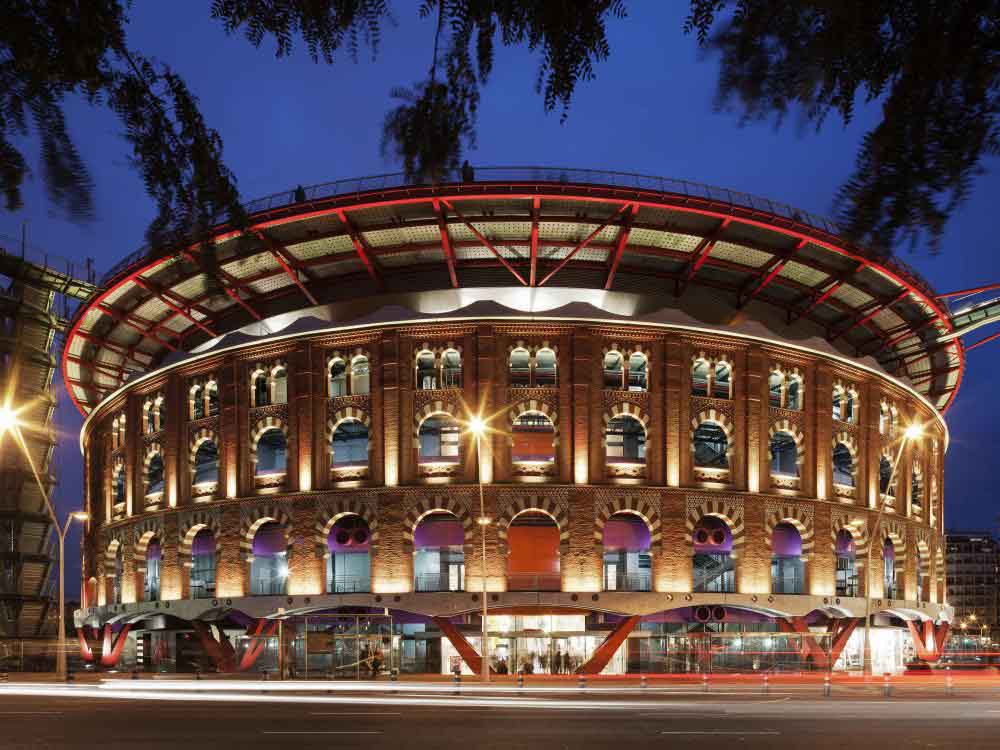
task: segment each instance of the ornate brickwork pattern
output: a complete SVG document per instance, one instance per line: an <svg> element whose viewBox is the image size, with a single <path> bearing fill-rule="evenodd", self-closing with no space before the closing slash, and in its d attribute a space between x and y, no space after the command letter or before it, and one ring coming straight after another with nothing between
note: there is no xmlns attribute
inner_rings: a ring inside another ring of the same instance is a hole
<svg viewBox="0 0 1000 750"><path fill-rule="evenodd" d="M837 537L841 529L849 532L854 540L856 564L860 567L867 558L868 542L868 532L867 527L863 522L858 523L852 514L833 508L831 512L831 551L835 552Z"/></svg>
<svg viewBox="0 0 1000 750"><path fill-rule="evenodd" d="M258 528L269 521L274 521L278 523L291 544L290 534L291 530L291 524L290 515L283 506L276 503L246 505L240 508L240 550L246 557L252 554L254 536Z"/></svg>
<svg viewBox="0 0 1000 750"><path fill-rule="evenodd" d="M369 531L369 543L373 551L377 549L379 536L378 509L377 500L372 498L366 499L355 497L344 497L321 502L317 504L314 529L315 533L315 544L319 553L324 555L327 550L327 540L330 532L337 521L346 516L359 516L367 523Z"/></svg>
<svg viewBox="0 0 1000 750"><path fill-rule="evenodd" d="M659 510L644 497L631 495L618 495L607 498L599 496L595 497L594 502L595 523L594 528L594 540L596 545L603 545L604 529L606 523L610 517L617 513L629 513L637 516L645 522L650 532L650 545L658 547L661 541L661 520Z"/></svg>
<svg viewBox="0 0 1000 750"><path fill-rule="evenodd" d="M771 550L773 531L778 524L785 522L794 525L801 535L803 557L812 557L814 546L814 510L812 506L789 503L778 503L770 500L765 503L764 543L767 549Z"/></svg>
<svg viewBox="0 0 1000 750"><path fill-rule="evenodd" d="M744 498L723 496L703 495L694 495L688 494L686 498L685 540L688 545L693 544L693 535L698 523L703 517L710 516L718 518L728 525L733 540L733 550L732 555L735 559L740 556L745 541L744 526Z"/></svg>
<svg viewBox="0 0 1000 750"><path fill-rule="evenodd" d="M179 552L181 558L190 558L192 546L195 536L203 529L207 529L212 532L217 552L221 549L223 538L225 531L221 523L221 513L218 509L189 511L179 514L178 530Z"/></svg>
<svg viewBox="0 0 1000 750"><path fill-rule="evenodd" d="M461 413L456 403L431 398L432 392L417 392L414 397L413 437L418 440L420 426L425 419L434 414L447 414L458 419ZM430 394L426 399L419 398L423 394Z"/></svg>
<svg viewBox="0 0 1000 750"><path fill-rule="evenodd" d="M503 493L498 503L497 521L499 538L503 550L507 549L508 528L516 516L526 511L536 511L546 514L555 521L560 533L560 550L564 552L568 548L569 538L568 497L559 498L548 495L513 495L509 493Z"/></svg>
<svg viewBox="0 0 1000 750"><path fill-rule="evenodd" d="M408 504L404 518L403 543L408 548L412 548L414 535L416 528L424 517L435 512L445 512L453 514L462 522L466 542L471 538L474 522L469 510L466 498L458 494L444 495L436 495L418 498Z"/></svg>

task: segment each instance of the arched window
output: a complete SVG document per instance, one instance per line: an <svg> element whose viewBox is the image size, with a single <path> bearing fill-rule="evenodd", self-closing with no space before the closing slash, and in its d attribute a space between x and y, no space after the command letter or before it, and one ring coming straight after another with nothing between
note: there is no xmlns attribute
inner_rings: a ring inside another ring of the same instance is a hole
<svg viewBox="0 0 1000 750"><path fill-rule="evenodd" d="M219 411L218 385L214 380L208 382L205 387L208 404L208 412L209 416L217 416Z"/></svg>
<svg viewBox="0 0 1000 750"><path fill-rule="evenodd" d="M216 444L213 440L209 439L203 441L199 444L194 457L194 475L192 481L193 486L218 482L218 449Z"/></svg>
<svg viewBox="0 0 1000 750"><path fill-rule="evenodd" d="M282 366L274 370L272 375L273 383L273 404L283 404L287 403L288 397L287 382L288 384L287 371Z"/></svg>
<svg viewBox="0 0 1000 750"><path fill-rule="evenodd" d="M606 455L608 463L645 463L646 457L646 432L642 422L630 415L623 414L610 419L605 432Z"/></svg>
<svg viewBox="0 0 1000 750"><path fill-rule="evenodd" d="M523 348L519 347L512 350L509 356L509 374L511 386L518 387L524 387L529 386L531 382L530 361L530 356L528 351Z"/></svg>
<svg viewBox="0 0 1000 750"><path fill-rule="evenodd" d="M643 392L648 389L648 362L646 356L639 352L634 352L629 356L628 365L628 378L627 389L631 391L638 391Z"/></svg>
<svg viewBox="0 0 1000 750"><path fill-rule="evenodd" d="M786 386L786 403L785 408L792 410L802 410L802 382L800 378L795 376L789 376Z"/></svg>
<svg viewBox="0 0 1000 750"><path fill-rule="evenodd" d="M260 371L256 371L253 375L254 406L257 407L265 406L270 404L270 395L268 385L268 380L266 372Z"/></svg>
<svg viewBox="0 0 1000 750"><path fill-rule="evenodd" d="M859 581L856 564L856 549L853 537L849 531L842 529L837 533L835 546L836 558L836 596L849 597L859 596Z"/></svg>
<svg viewBox="0 0 1000 750"><path fill-rule="evenodd" d="M557 362L555 352L547 347L536 351L535 361L534 384L539 387L555 387L557 383Z"/></svg>
<svg viewBox="0 0 1000 750"><path fill-rule="evenodd" d="M692 367L692 395L699 396L707 396L709 392L709 362L700 359L695 361Z"/></svg>
<svg viewBox="0 0 1000 750"><path fill-rule="evenodd" d="M414 530L414 590L418 592L453 591L464 591L464 531L461 521L452 514L444 511L435 511L424 517Z"/></svg>
<svg viewBox="0 0 1000 750"><path fill-rule="evenodd" d="M287 438L281 429L273 427L268 429L259 437L256 450L257 460L255 472L255 476L262 476L282 474L286 473L287 457Z"/></svg>
<svg viewBox="0 0 1000 750"><path fill-rule="evenodd" d="M641 518L631 513L618 513L611 516L605 523L603 533L603 549L604 591L652 591L652 570L650 548L651 535L649 528Z"/></svg>
<svg viewBox="0 0 1000 750"><path fill-rule="evenodd" d="M804 590L804 563L802 559L802 540L799 530L792 524L785 521L776 525L772 533L772 562L771 567L772 593L779 594L802 594Z"/></svg>
<svg viewBox="0 0 1000 750"><path fill-rule="evenodd" d="M251 595L282 595L286 593L288 575L287 552L287 541L280 525L274 521L268 521L258 528L253 538L252 546L251 579Z"/></svg>
<svg viewBox="0 0 1000 750"><path fill-rule="evenodd" d="M705 516L700 519L693 532L693 592L698 593L735 593L735 566L732 558L733 540L730 528L722 519L712 516Z"/></svg>
<svg viewBox="0 0 1000 750"><path fill-rule="evenodd" d="M895 482L889 483L894 479L893 474L893 468L890 459L884 455L880 457L879 468L879 481L880 493L884 495L895 496Z"/></svg>
<svg viewBox="0 0 1000 750"><path fill-rule="evenodd" d="M202 419L205 415L205 405L203 389L200 385L196 385L191 388L190 394L191 402L191 418L194 420Z"/></svg>
<svg viewBox="0 0 1000 750"><path fill-rule="evenodd" d="M370 563L370 530L365 520L358 515L348 515L337 520L327 537L326 593L350 593L369 592L371 588Z"/></svg>
<svg viewBox="0 0 1000 750"><path fill-rule="evenodd" d="M146 432L148 435L157 431L156 408L155 403L151 400L147 400L144 407L146 426Z"/></svg>
<svg viewBox="0 0 1000 750"><path fill-rule="evenodd" d="M768 384L769 384L769 407L780 408L783 404L784 376L780 371L774 370L770 372Z"/></svg>
<svg viewBox="0 0 1000 750"><path fill-rule="evenodd" d="M604 387L607 389L622 389L624 384L624 358L620 351L612 350L606 353L604 359Z"/></svg>
<svg viewBox="0 0 1000 750"><path fill-rule="evenodd" d="M713 374L713 384L712 393L713 397L720 399L728 399L732 398L731 368L729 364L725 362L717 362Z"/></svg>
<svg viewBox="0 0 1000 750"><path fill-rule="evenodd" d="M158 539L154 538L148 542L146 550L146 570L144 578L144 584L143 601L157 601L160 597L160 577L161 547Z"/></svg>
<svg viewBox="0 0 1000 750"><path fill-rule="evenodd" d="M123 597L124 556L124 551L123 547L120 543L115 550L113 575L112 580L112 603L121 605Z"/></svg>
<svg viewBox="0 0 1000 750"><path fill-rule="evenodd" d="M695 466L713 468L728 468L728 437L721 426L713 422L702 422L696 429L693 436L694 460Z"/></svg>
<svg viewBox="0 0 1000 750"><path fill-rule="evenodd" d="M125 490L126 486L125 477L125 471L124 466L120 466L115 472L114 481L114 504L125 503Z"/></svg>
<svg viewBox="0 0 1000 750"><path fill-rule="evenodd" d="M161 456L158 452L149 461L146 471L145 484L146 487L145 494L149 496L164 492L164 464Z"/></svg>
<svg viewBox="0 0 1000 750"><path fill-rule="evenodd" d="M340 358L331 360L329 372L329 393L331 398L333 398L347 395L347 378L346 363Z"/></svg>
<svg viewBox="0 0 1000 750"><path fill-rule="evenodd" d="M895 599L897 596L895 554L895 546L893 542L890 538L885 538L883 545L883 596L889 599Z"/></svg>
<svg viewBox="0 0 1000 750"><path fill-rule="evenodd" d="M463 383L462 378L462 363L460 354L457 350L449 349L442 354L442 388L461 388Z"/></svg>
<svg viewBox="0 0 1000 750"><path fill-rule="evenodd" d="M560 572L559 529L553 518L542 512L529 510L521 513L512 520L507 530L508 551L507 562L507 590L512 591L558 591L561 587Z"/></svg>
<svg viewBox="0 0 1000 750"><path fill-rule="evenodd" d="M844 392L841 387L834 387L832 394L832 417L834 420L841 421L843 420L843 406Z"/></svg>
<svg viewBox="0 0 1000 750"><path fill-rule="evenodd" d="M799 477L798 454L794 436L787 432L781 431L775 433L770 439L771 467L771 474L775 476L794 477Z"/></svg>
<svg viewBox="0 0 1000 750"><path fill-rule="evenodd" d="M460 454L459 445L461 429L456 419L450 415L438 414L427 417L420 425L418 436L419 463L458 463Z"/></svg>
<svg viewBox="0 0 1000 750"><path fill-rule="evenodd" d="M843 421L850 423L856 423L856 402L857 400L855 392L852 390L848 389L845 393L842 413L843 411Z"/></svg>
<svg viewBox="0 0 1000 750"><path fill-rule="evenodd" d="M855 487L855 470L853 457L848 446L841 442L837 442L834 447L832 456L833 466L833 480L835 484L851 487Z"/></svg>
<svg viewBox="0 0 1000 750"><path fill-rule="evenodd" d="M359 395L368 394L370 390L370 367L368 358L362 354L353 358L351 362L351 391L352 395Z"/></svg>
<svg viewBox="0 0 1000 750"><path fill-rule="evenodd" d="M554 440L555 432L554 425L548 416L540 412L527 412L518 416L514 421L512 427L512 439L511 460L515 462L551 462L555 461Z"/></svg>
<svg viewBox="0 0 1000 750"><path fill-rule="evenodd" d="M192 599L211 598L215 595L216 554L214 533L206 528L202 528L193 539L191 548L192 556L190 572L190 594Z"/></svg>
<svg viewBox="0 0 1000 750"><path fill-rule="evenodd" d="M911 484L910 499L912 508L919 513L922 508L924 497L922 474L918 467L914 466L911 471Z"/></svg>
<svg viewBox="0 0 1000 750"><path fill-rule="evenodd" d="M417 355L416 365L417 389L430 390L438 388L437 371L435 356L432 352L424 350Z"/></svg>
<svg viewBox="0 0 1000 750"><path fill-rule="evenodd" d="M368 465L369 433L368 427L360 421L355 419L348 419L339 423L333 432L331 450L331 460L333 468Z"/></svg>

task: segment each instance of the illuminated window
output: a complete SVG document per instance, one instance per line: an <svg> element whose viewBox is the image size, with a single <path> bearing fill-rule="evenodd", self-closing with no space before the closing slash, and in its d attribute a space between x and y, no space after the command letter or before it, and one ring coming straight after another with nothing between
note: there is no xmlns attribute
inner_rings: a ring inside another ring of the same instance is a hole
<svg viewBox="0 0 1000 750"><path fill-rule="evenodd" d="M707 421L700 423L693 434L694 462L695 466L711 468L728 468L728 451L729 447L728 438L722 427L716 423Z"/></svg>
<svg viewBox="0 0 1000 750"><path fill-rule="evenodd" d="M771 467L771 474L780 477L799 477L799 471L797 446L793 435L787 432L781 431L774 434L770 439Z"/></svg>
<svg viewBox="0 0 1000 750"><path fill-rule="evenodd" d="M339 423L334 431L332 438L331 462L334 468L349 466L368 465L369 433L368 427L358 420L348 419Z"/></svg>
<svg viewBox="0 0 1000 750"><path fill-rule="evenodd" d="M609 420L605 435L607 463L645 463L646 457L646 432L642 422L630 415L619 415Z"/></svg>
<svg viewBox="0 0 1000 750"><path fill-rule="evenodd" d="M280 428L270 428L259 437L256 451L257 459L255 475L260 476L282 474L286 473L287 455L287 443L286 436Z"/></svg>
<svg viewBox="0 0 1000 750"><path fill-rule="evenodd" d="M460 453L459 449L461 429L456 419L449 415L433 415L428 417L421 423L418 434L418 440L419 462L424 463L458 463Z"/></svg>

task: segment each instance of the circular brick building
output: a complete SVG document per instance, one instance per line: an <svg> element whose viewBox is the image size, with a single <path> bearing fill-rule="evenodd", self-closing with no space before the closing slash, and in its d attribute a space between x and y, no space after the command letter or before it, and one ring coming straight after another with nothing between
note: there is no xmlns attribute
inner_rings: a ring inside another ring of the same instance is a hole
<svg viewBox="0 0 1000 750"><path fill-rule="evenodd" d="M117 266L72 322L61 363L69 392L86 417L82 433L89 521L84 544L83 606L75 615L85 659L169 671L283 669L300 674L479 671L485 585L489 662L496 672L598 673L861 668L865 611L871 612L873 660L882 671L938 657L951 609L945 604L942 489L948 434L942 415L957 392L964 359L949 316L915 272L847 243L825 221L767 200L693 184L612 172L480 169L476 180L415 187L395 176L332 183L251 203L247 229L219 225L213 244L134 254ZM476 416L489 424L478 442L468 427Z"/></svg>

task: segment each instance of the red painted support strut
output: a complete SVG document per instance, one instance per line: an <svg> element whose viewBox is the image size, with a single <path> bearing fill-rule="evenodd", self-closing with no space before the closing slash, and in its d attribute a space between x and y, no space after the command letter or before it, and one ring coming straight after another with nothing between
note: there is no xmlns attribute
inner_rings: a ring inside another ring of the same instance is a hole
<svg viewBox="0 0 1000 750"><path fill-rule="evenodd" d="M312 305L316 305L320 304L302 282L298 275L298 268L293 268L283 248L272 242L267 236L260 232L256 232L256 236L265 244L272 255L285 272L288 277L295 283L303 294Z"/></svg>
<svg viewBox="0 0 1000 750"><path fill-rule="evenodd" d="M538 254L538 231L540 204L540 198L536 195L532 200L530 242L530 271L529 282L530 286L536 286L536 278Z"/></svg>
<svg viewBox="0 0 1000 750"><path fill-rule="evenodd" d="M994 283L978 287L935 295L935 299L945 299L963 296L969 296L992 290L1000 289L1000 283Z"/></svg>
<svg viewBox="0 0 1000 750"><path fill-rule="evenodd" d="M965 347L966 352L970 351L976 348L999 338L1000 338L1000 331L977 341Z"/></svg>
<svg viewBox="0 0 1000 750"><path fill-rule="evenodd" d="M919 660L933 663L940 660L951 625L946 621L936 625L930 620L923 621L918 625L915 621L906 621ZM932 645L929 649L927 643L928 639L932 641Z"/></svg>
<svg viewBox="0 0 1000 750"><path fill-rule="evenodd" d="M104 627L104 632L102 654L100 664L105 667L112 667L116 666L119 660L131 628L130 624L125 624L113 641L112 625L107 623Z"/></svg>
<svg viewBox="0 0 1000 750"><path fill-rule="evenodd" d="M236 671L236 654L231 643L219 629L221 638L217 638L208 624L199 620L193 620L191 624L201 643L203 648L220 673L230 673Z"/></svg>
<svg viewBox="0 0 1000 750"><path fill-rule="evenodd" d="M625 213L621 224L616 242L615 248L610 260L610 266L604 288L606 290L610 290L618 267L622 257L630 235L634 218L638 210L637 206L633 202Z"/></svg>
<svg viewBox="0 0 1000 750"><path fill-rule="evenodd" d="M804 247L807 241L804 238L797 243L793 249L782 256L776 256L771 262L768 270L765 270L766 275L759 279L756 283L752 282L750 287L745 296L739 294L737 303L739 307L745 306L749 302L758 294L762 291L774 280L796 253ZM741 295L743 299L738 299Z"/></svg>
<svg viewBox="0 0 1000 750"><path fill-rule="evenodd" d="M445 206L456 214L462 222L479 241L484 246L489 249L505 268L523 285L527 286L527 282L502 255L497 248L470 223L455 207L450 200L441 199Z"/></svg>
<svg viewBox="0 0 1000 750"><path fill-rule="evenodd" d="M442 617L434 617L433 621L444 634L472 672L476 674L481 674L482 666L482 658L457 627L446 618Z"/></svg>
<svg viewBox="0 0 1000 750"><path fill-rule="evenodd" d="M437 217L438 225L442 248L448 268L450 281L453 288L459 288L456 271L456 262L454 250L448 230L446 216L439 200L433 199L432 205Z"/></svg>
<svg viewBox="0 0 1000 750"><path fill-rule="evenodd" d="M248 628L248 634L252 639L239 663L238 671L246 671L253 667L260 655L265 649L268 638L273 637L278 628L278 620L258 619L252 629Z"/></svg>
<svg viewBox="0 0 1000 750"><path fill-rule="evenodd" d="M375 258L370 249L366 244L362 236L348 219L346 211L342 209L338 209L337 214L350 238L361 261L372 280L381 287L383 281L377 271Z"/></svg>
<svg viewBox="0 0 1000 750"><path fill-rule="evenodd" d="M720 223L716 230L710 235L704 237L694 251L686 272L678 287L677 296L682 296L691 281L705 262L724 232L733 220L729 217L725 217Z"/></svg>
<svg viewBox="0 0 1000 750"><path fill-rule="evenodd" d="M590 659L576 670L578 674L593 675L601 673L619 648L625 641L638 623L641 618L638 614L622 620L608 635L605 639L595 650Z"/></svg>
<svg viewBox="0 0 1000 750"><path fill-rule="evenodd" d="M85 662L92 663L94 660L94 654L85 632L85 628L78 627L76 629L80 645L80 651L81 657Z"/></svg>
<svg viewBox="0 0 1000 750"><path fill-rule="evenodd" d="M538 285L543 286L575 256L579 252L588 246L611 222L616 221L623 212L630 208L632 204L625 203L606 221L601 224L579 243L560 261L558 265L545 276Z"/></svg>
<svg viewBox="0 0 1000 750"><path fill-rule="evenodd" d="M803 658L811 656L816 667L822 669L827 667L829 663L829 656L815 640L815 635L809 628L804 617L794 617L776 618L779 628L783 633L797 634L801 636L801 652Z"/></svg>

